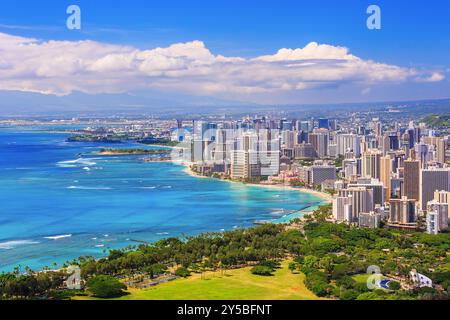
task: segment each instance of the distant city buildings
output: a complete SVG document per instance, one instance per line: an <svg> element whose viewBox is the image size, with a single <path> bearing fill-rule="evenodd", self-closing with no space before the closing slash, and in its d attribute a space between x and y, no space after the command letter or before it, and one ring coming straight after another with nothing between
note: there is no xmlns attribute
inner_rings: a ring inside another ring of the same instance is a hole
<svg viewBox="0 0 450 320"><path fill-rule="evenodd" d="M171 140L182 143L187 159L202 175L218 174L241 180L265 183L279 183L299 185L333 193L333 219L337 222L342 222L369 228L385 227L424 230L433 235L448 229L450 194L449 138L421 123L418 127L413 121L387 123L378 118L368 119L354 117L338 120L325 117L317 119L290 119L286 117L275 119L268 116L258 117L247 116L239 120L208 121L204 120L194 120L190 129L187 121L176 121L176 129L171 132Z"/></svg>

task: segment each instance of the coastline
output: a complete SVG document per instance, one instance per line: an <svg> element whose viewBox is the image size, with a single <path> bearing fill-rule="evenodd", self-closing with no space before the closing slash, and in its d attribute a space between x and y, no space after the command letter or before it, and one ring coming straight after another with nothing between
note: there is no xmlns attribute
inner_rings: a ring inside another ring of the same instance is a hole
<svg viewBox="0 0 450 320"><path fill-rule="evenodd" d="M169 162L173 163L178 164L184 167L183 171L189 175L197 178L208 179L213 179L233 183L239 183L247 185L254 187L259 187L279 189L288 190L292 190L297 191L315 196L322 199L324 203L332 203L333 198L330 194L310 189L306 188L300 188L286 185L278 184L264 184L246 183L235 181L230 180L218 179L210 177L202 176L198 174L191 170L190 164L185 162L181 163L176 161L170 160L166 160L162 161L153 161L156 162ZM146 146L157 147L163 147L169 150L173 150L177 148L173 146L167 146L155 144L146 144Z"/></svg>
<svg viewBox="0 0 450 320"><path fill-rule="evenodd" d="M202 176L198 174L191 170L190 166L186 163L180 164L184 167L182 171L189 175L196 178L207 179L212 179L225 182L232 183L240 183L249 186L254 187L269 188L281 190L288 190L295 191L312 195L321 199L322 201L315 205L304 208L298 211L276 219L268 220L267 219L267 223L285 224L289 224L293 220L297 219L304 220L306 216L312 214L319 206L324 205L331 204L332 200L332 196L326 193L321 192L314 190L303 188L298 188L290 186L282 185L271 185L248 183L244 183L236 181L220 179L210 177Z"/></svg>
<svg viewBox="0 0 450 320"><path fill-rule="evenodd" d="M199 175L193 171L191 169L188 164L183 164L184 168L183 171L188 174L196 178L211 179L232 183L239 183L250 186L255 187L271 188L275 189L286 190L292 190L304 193L307 193L322 199L324 202L331 203L332 199L332 196L326 193L313 190L305 188L298 188L290 186L278 184L273 185L267 184L243 183L243 182L228 180L212 178L213 177L207 177Z"/></svg>

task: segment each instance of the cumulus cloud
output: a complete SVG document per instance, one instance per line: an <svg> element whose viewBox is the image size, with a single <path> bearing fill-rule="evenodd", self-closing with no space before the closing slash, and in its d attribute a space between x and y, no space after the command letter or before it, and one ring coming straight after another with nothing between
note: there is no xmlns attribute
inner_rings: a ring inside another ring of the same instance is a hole
<svg viewBox="0 0 450 320"><path fill-rule="evenodd" d="M427 83L439 82L445 79L445 77L442 73L438 72L433 72L432 74L426 77L418 77L416 80L419 82L429 82Z"/></svg>
<svg viewBox="0 0 450 320"><path fill-rule="evenodd" d="M275 93L341 85L352 83L360 84L367 87L381 83L397 83L420 77L420 73L415 70L363 59L351 54L347 48L311 42L303 48L295 49L280 49L277 53L254 58L228 57L213 54L202 41L196 41L174 44L168 47L143 50L128 46L115 45L92 41L43 41L0 33L0 90L18 90L63 95L76 91L88 93L116 93L147 89L173 90L204 95L231 93L242 94ZM443 76L436 72L424 81L441 81Z"/></svg>

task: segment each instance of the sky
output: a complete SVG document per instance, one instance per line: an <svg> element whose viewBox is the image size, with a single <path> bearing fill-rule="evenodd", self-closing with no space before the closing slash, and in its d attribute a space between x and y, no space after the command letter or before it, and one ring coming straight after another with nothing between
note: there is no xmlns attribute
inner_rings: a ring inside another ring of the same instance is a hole
<svg viewBox="0 0 450 320"><path fill-rule="evenodd" d="M342 1L333 0L303 1L299 0L257 1L253 0L175 1L102 0L88 1L43 0L39 1L5 0L0 3L0 89L58 95L68 95L76 91L89 94L112 93L133 93L158 91L169 95L178 93L268 104L281 103L330 103L448 98L450 86L450 3L445 0L413 1L349 0ZM81 8L81 30L70 30L66 28L67 7L74 4ZM365 22L370 15L365 12L370 4L377 4L381 10L381 30L369 30Z"/></svg>

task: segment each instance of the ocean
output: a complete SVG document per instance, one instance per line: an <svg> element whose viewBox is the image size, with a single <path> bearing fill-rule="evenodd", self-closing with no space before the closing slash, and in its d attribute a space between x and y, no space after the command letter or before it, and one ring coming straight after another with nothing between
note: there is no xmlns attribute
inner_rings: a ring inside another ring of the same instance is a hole
<svg viewBox="0 0 450 320"><path fill-rule="evenodd" d="M268 188L193 177L183 171L184 167L168 162L143 162L140 155L124 156L101 156L96 154L99 149L107 147L119 148L143 146L131 143L113 144L82 142L65 142L70 134L45 131L46 127L0 127L0 271L10 271L19 266L23 269L27 267L37 270L47 267L54 269L66 262L82 256L103 257L112 248L122 248L170 237L184 237L205 232L217 232L252 226L255 221L282 221L302 215L298 211L320 204L323 200L315 196L297 191Z"/></svg>

